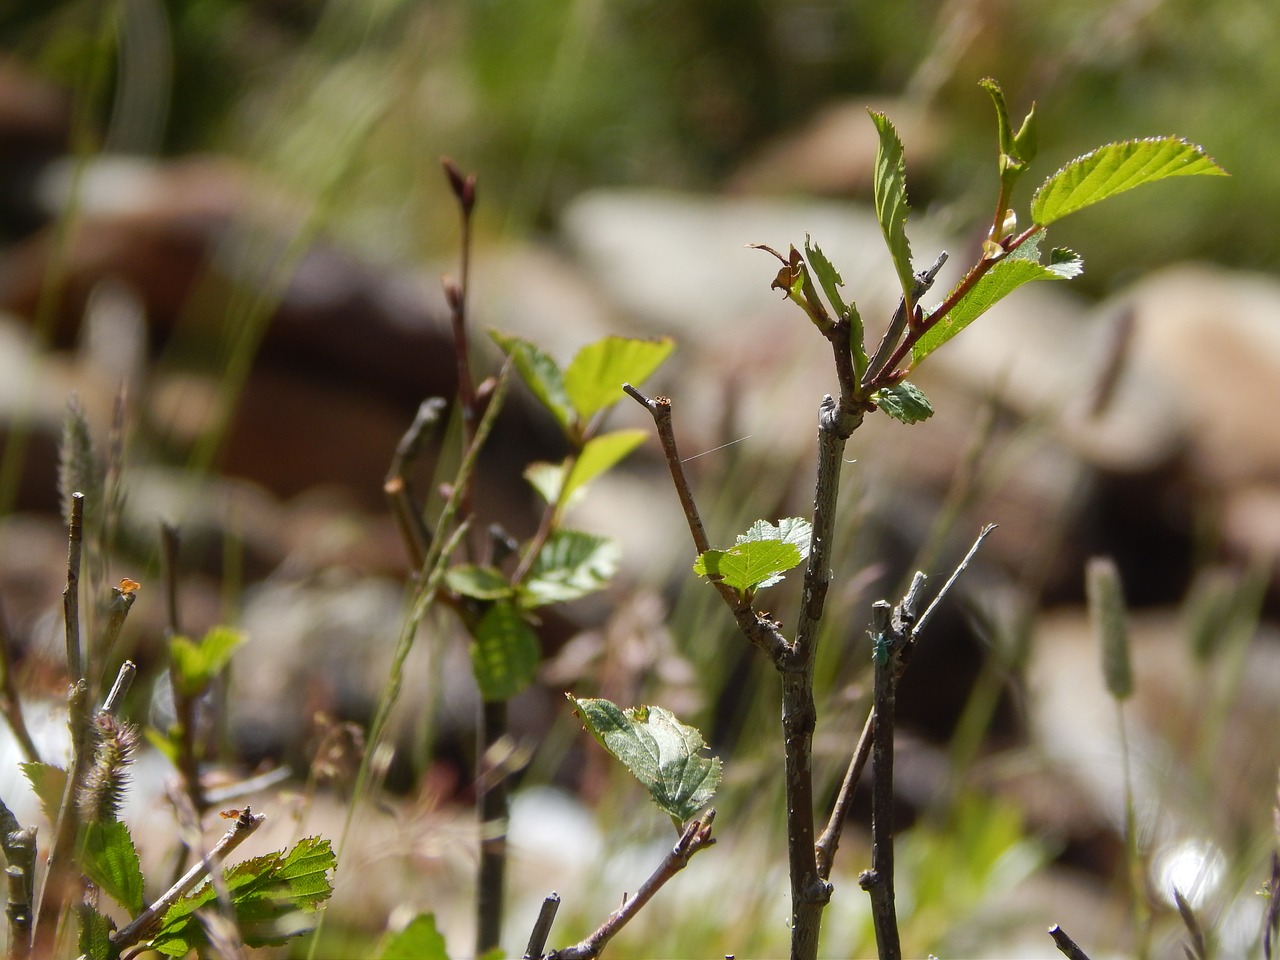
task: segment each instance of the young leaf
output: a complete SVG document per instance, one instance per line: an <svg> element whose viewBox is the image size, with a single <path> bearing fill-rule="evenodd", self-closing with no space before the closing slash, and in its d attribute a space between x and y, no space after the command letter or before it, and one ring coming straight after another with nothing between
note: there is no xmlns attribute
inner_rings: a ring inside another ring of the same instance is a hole
<svg viewBox="0 0 1280 960"><path fill-rule="evenodd" d="M623 459L646 439L647 432L638 428L611 432L588 440L579 453L558 496L558 500L562 507L567 506L574 495L588 483Z"/></svg>
<svg viewBox="0 0 1280 960"><path fill-rule="evenodd" d="M809 523L799 518L785 518L776 526L758 519L746 533L738 536L734 547L724 550L709 550L700 555L694 563L694 573L709 578L716 577L740 592L750 592L776 584L783 579L782 573L800 564L807 557L812 529Z"/></svg>
<svg viewBox="0 0 1280 960"><path fill-rule="evenodd" d="M20 766L39 801L42 810L50 824L56 824L66 786L66 772L63 768L50 764L38 762L23 762Z"/></svg>
<svg viewBox="0 0 1280 960"><path fill-rule="evenodd" d="M569 400L583 423L597 412L615 402L622 396L621 386L625 382L639 384L649 377L674 349L674 341L670 338L647 340L610 336L582 348L570 363L564 374L564 386Z"/></svg>
<svg viewBox="0 0 1280 960"><path fill-rule="evenodd" d="M1057 248L1051 252L1049 265L1041 264L1037 258L1037 239L1033 238L996 264L972 286L944 317L931 327L914 345L912 351L913 363L917 364L944 343L956 335L997 302L1024 284L1036 280L1063 280L1079 275L1083 268L1082 260L1073 251Z"/></svg>
<svg viewBox="0 0 1280 960"><path fill-rule="evenodd" d="M1033 197L1031 212L1034 223L1045 226L1088 206L1138 186L1174 176L1208 175L1227 176L1226 172L1198 146L1175 136L1107 144L1072 161L1047 179Z"/></svg>
<svg viewBox="0 0 1280 960"><path fill-rule="evenodd" d="M843 279L817 245L812 243L810 237L806 233L805 246L805 255L830 303L840 318L847 321L850 326L850 343L855 363L855 372L860 378L867 365L863 323L855 304L844 302L839 290L844 284Z"/></svg>
<svg viewBox="0 0 1280 960"><path fill-rule="evenodd" d="M522 606L530 608L552 603L573 601L603 588L616 571L618 559L618 548L610 539L577 531L561 529L551 535L538 555L523 586Z"/></svg>
<svg viewBox="0 0 1280 960"><path fill-rule="evenodd" d="M540 654L538 639L517 608L510 602L498 601L487 611L477 628L470 649L474 674L482 697L487 702L495 702L509 699L527 687L534 678Z"/></svg>
<svg viewBox="0 0 1280 960"><path fill-rule="evenodd" d="M682 823L690 819L712 798L721 778L721 761L717 758L702 755L706 746L701 735L695 728L684 725L669 711L657 706L639 706L622 710L610 701L601 699L579 699L566 695L584 725L604 748L621 762L648 790L654 801L663 811Z"/></svg>
<svg viewBox="0 0 1280 960"><path fill-rule="evenodd" d="M220 626L210 629L198 643L183 636L174 636L170 642L171 667L175 684L187 697L196 697L202 694L229 662L233 652L245 640L242 633L229 627Z"/></svg>
<svg viewBox="0 0 1280 960"><path fill-rule="evenodd" d="M903 149L895 128L883 113L870 112L879 133L879 144L875 166L874 197L877 216L905 296L910 303L915 279L909 242L905 230L908 209L905 182L905 161Z"/></svg>
<svg viewBox="0 0 1280 960"><path fill-rule="evenodd" d="M140 913L144 907L143 898L143 877L137 852L126 825L119 821L100 821L86 824L82 865L86 876L132 915Z"/></svg>
<svg viewBox="0 0 1280 960"><path fill-rule="evenodd" d="M895 419L907 424L913 424L927 419L933 415L934 411L926 396L914 385L905 380L874 392L870 399L884 412Z"/></svg>
<svg viewBox="0 0 1280 960"><path fill-rule="evenodd" d="M470 564L462 564L449 569L445 574L445 583L456 594L482 600L495 600L510 596L514 590L501 572L491 567L486 567Z"/></svg>
<svg viewBox="0 0 1280 960"><path fill-rule="evenodd" d="M550 411L565 430L569 430L575 419L573 405L566 390L563 373L553 359L528 340L494 331L490 331L491 338L513 361L523 380L538 400Z"/></svg>
<svg viewBox="0 0 1280 960"><path fill-rule="evenodd" d="M419 914L402 930L389 939L378 956L378 960L449 960L444 939L437 927L433 914Z"/></svg>
<svg viewBox="0 0 1280 960"><path fill-rule="evenodd" d="M224 879L242 938L247 946L255 947L278 944L308 931L298 915L312 912L332 894L329 874L336 862L328 840L313 837L302 840L287 852L277 852L242 862L224 871ZM217 893L207 882L186 897L179 900L165 913L158 931L148 946L166 955L178 957L207 945L208 939L196 914L198 910L214 901Z"/></svg>

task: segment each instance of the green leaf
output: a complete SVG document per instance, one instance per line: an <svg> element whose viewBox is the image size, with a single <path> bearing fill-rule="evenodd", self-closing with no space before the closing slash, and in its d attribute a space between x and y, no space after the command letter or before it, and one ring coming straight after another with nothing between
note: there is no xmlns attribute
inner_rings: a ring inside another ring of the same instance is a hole
<svg viewBox="0 0 1280 960"><path fill-rule="evenodd" d="M501 572L493 568L469 564L462 564L449 569L445 574L445 583L456 594L482 600L495 600L510 596L513 592L513 588Z"/></svg>
<svg viewBox="0 0 1280 960"><path fill-rule="evenodd" d="M175 686L187 696L192 698L200 696L227 665L235 649L245 641L241 632L225 626L211 628L198 643L184 636L175 636L169 641L171 666Z"/></svg>
<svg viewBox="0 0 1280 960"><path fill-rule="evenodd" d="M554 464L543 461L536 461L528 465L523 472L524 477L542 497L549 504L556 504L559 500L565 473L564 463Z"/></svg>
<svg viewBox="0 0 1280 960"><path fill-rule="evenodd" d="M656 804L665 812L682 823L688 820L710 801L721 779L721 761L717 758L703 755L706 746L699 731L683 724L669 711L657 706L639 706L622 710L610 701L601 699L578 699L567 695L576 713L599 743L623 764L646 787Z"/></svg>
<svg viewBox="0 0 1280 960"><path fill-rule="evenodd" d="M77 908L79 927L78 947L80 957L90 960L117 960L120 953L110 939L111 934L115 932L116 926L112 920L85 904L81 904Z"/></svg>
<svg viewBox="0 0 1280 960"><path fill-rule="evenodd" d="M390 938L378 956L378 960L449 960L444 939L437 927L433 914L419 914L402 930Z"/></svg>
<svg viewBox="0 0 1280 960"><path fill-rule="evenodd" d="M709 550L699 556L694 565L694 573L708 578L719 577L728 585L741 592L750 592L776 584L783 579L782 574L800 564L808 555L812 525L799 518L786 518L776 526L760 519L745 533L738 536L735 546L727 550Z"/></svg>
<svg viewBox="0 0 1280 960"><path fill-rule="evenodd" d="M533 394L555 417L567 432L575 422L574 409L565 386L564 375L553 359L532 343L522 338L507 335L494 331L490 331L491 338L513 361L522 378Z"/></svg>
<svg viewBox="0 0 1280 960"><path fill-rule="evenodd" d="M860 377L865 370L868 361L865 348L863 323L855 304L844 302L839 290L844 284L843 279L818 246L812 243L810 237L806 233L805 254L809 264L817 276L824 293L839 317L850 324L850 342L855 364L855 372Z"/></svg>
<svg viewBox="0 0 1280 960"><path fill-rule="evenodd" d="M908 209L905 182L905 159L903 149L895 128L884 114L872 111L870 115L879 133L879 144L875 167L874 196L877 215L906 300L911 303L915 280L910 247L905 230Z"/></svg>
<svg viewBox="0 0 1280 960"><path fill-rule="evenodd" d="M527 687L534 678L540 656L538 638L514 604L500 600L487 611L477 627L470 648L473 670L482 697L487 703L508 700Z"/></svg>
<svg viewBox="0 0 1280 960"><path fill-rule="evenodd" d="M240 933L246 945L253 947L276 945L307 932L310 927L309 914L330 897L332 889L329 873L336 863L329 841L313 837L302 840L287 852L277 852L242 862L224 871L224 879ZM149 943L151 948L170 956L180 956L207 945L208 941L196 912L214 901L217 893L207 881L191 894L173 904L163 917L159 931Z"/></svg>
<svg viewBox="0 0 1280 960"><path fill-rule="evenodd" d="M522 605L530 608L552 603L573 601L603 588L617 571L618 547L609 538L563 529L553 533L541 549L523 586Z"/></svg>
<svg viewBox="0 0 1280 960"><path fill-rule="evenodd" d="M1083 269L1082 260L1072 251L1060 248L1052 251L1048 266L1038 261L1038 237L1028 241L1012 253L994 264L967 292L944 317L935 324L917 341L912 350L913 362L917 364L944 343L959 333L979 316L1018 287L1035 280L1063 280L1077 276Z"/></svg>
<svg viewBox="0 0 1280 960"><path fill-rule="evenodd" d="M990 78L985 78L978 83L991 97L995 107L997 116L1000 157L1000 171L1002 180L1011 185L1025 169L1026 165L1032 161L1038 149L1034 104L1024 119L1019 131L1015 134L1012 129L1011 120L1002 90L997 82Z"/></svg>
<svg viewBox="0 0 1280 960"><path fill-rule="evenodd" d="M143 901L143 878L137 852L125 823L117 821L97 821L86 824L83 845L83 868L86 875L102 890L133 915L140 913L145 905Z"/></svg>
<svg viewBox="0 0 1280 960"><path fill-rule="evenodd" d="M1175 136L1107 144L1072 161L1047 179L1033 197L1031 212L1034 223L1044 226L1095 203L1138 186L1174 176L1208 175L1227 176L1226 172L1198 146Z"/></svg>
<svg viewBox="0 0 1280 960"><path fill-rule="evenodd" d="M874 392L870 399L884 412L895 419L907 424L913 424L927 419L933 415L934 411L926 396L914 385L905 380Z"/></svg>
<svg viewBox="0 0 1280 960"><path fill-rule="evenodd" d="M564 373L564 384L569 400L583 423L600 410L617 401L622 395L621 385L625 382L639 384L649 377L674 349L674 341L670 338L647 340L610 336L580 349Z"/></svg>
<svg viewBox="0 0 1280 960"><path fill-rule="evenodd" d="M567 479L559 493L558 500L562 506L567 506L576 493L592 480L612 467L624 458L644 441L648 435L644 429L629 429L612 432L595 437L588 441L577 455Z"/></svg>
<svg viewBox="0 0 1280 960"><path fill-rule="evenodd" d="M66 785L66 770L55 765L39 762L25 762L20 764L22 770L38 799L42 810L50 824L56 824Z"/></svg>

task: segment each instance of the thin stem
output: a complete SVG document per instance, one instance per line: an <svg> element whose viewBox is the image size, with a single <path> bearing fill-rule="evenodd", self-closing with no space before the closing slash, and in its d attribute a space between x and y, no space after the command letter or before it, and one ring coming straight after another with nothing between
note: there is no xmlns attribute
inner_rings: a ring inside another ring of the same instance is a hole
<svg viewBox="0 0 1280 960"><path fill-rule="evenodd" d="M32 826L12 831L4 840L3 846L9 864L5 871L8 881L6 914L8 927L7 960L23 960L31 953L33 925L33 911L32 906L36 865L36 829Z"/></svg>
<svg viewBox="0 0 1280 960"><path fill-rule="evenodd" d="M170 680L174 711L174 720L178 733L176 762L182 782L183 790L197 819L207 808L207 802L203 795L199 772L199 750L197 740L197 711L196 698L188 695L171 666ZM178 568L180 549L179 529L173 524L165 523L160 526L165 587L168 640L180 635L182 631L177 598Z"/></svg>
<svg viewBox="0 0 1280 960"><path fill-rule="evenodd" d="M137 669L135 664L131 661L126 660L120 667L115 681L102 707L102 713L111 716L115 716L129 690L136 675Z"/></svg>
<svg viewBox="0 0 1280 960"><path fill-rule="evenodd" d="M829 879L843 829L861 774L871 754L876 720L876 709L873 703L847 769L826 827L816 845L818 872L822 879ZM959 576L971 563L983 541L997 527L993 523L984 526L968 551L924 613L911 624L909 636L900 653L897 667L899 679L906 668L918 644L919 637L939 603L953 587ZM903 602L904 609L914 603L914 596L910 591ZM911 585L917 590L921 574L917 573Z"/></svg>
<svg viewBox="0 0 1280 960"><path fill-rule="evenodd" d="M509 792L509 778L502 772L491 776L489 768L496 746L507 736L507 701L484 702L481 712L476 777L476 811L480 829L480 856L477 876L476 899L476 955L480 956L499 945L502 927L506 871Z"/></svg>
<svg viewBox="0 0 1280 960"><path fill-rule="evenodd" d="M543 960L546 942L548 938L561 902L559 895L553 891L544 900L537 919L531 932L524 956L524 960Z"/></svg>
<svg viewBox="0 0 1280 960"><path fill-rule="evenodd" d="M691 820L685 827L679 840L655 871L632 897L628 899L590 936L576 945L550 953L547 960L590 960L599 956L609 941L627 924L672 877L686 866L693 855L715 843L711 834L715 811L709 809L702 817Z"/></svg>
<svg viewBox="0 0 1280 960"><path fill-rule="evenodd" d="M218 865L265 821L265 815L253 815L247 806L240 813L235 822L206 856L188 870L168 891L155 901L126 926L110 937L117 951L121 952L147 938L159 923L170 907L193 889Z"/></svg>
<svg viewBox="0 0 1280 960"><path fill-rule="evenodd" d="M384 483L384 489L408 553L411 567L416 570L420 569L433 538L413 495L408 478L409 470L418 456L428 434L439 422L446 404L442 398L432 397L421 403L410 426L398 443Z"/></svg>
<svg viewBox="0 0 1280 960"><path fill-rule="evenodd" d="M67 578L63 596L66 653L68 672L73 682L85 677L80 634L79 601L79 586L83 540L84 493L76 492L71 495L69 526Z"/></svg>
<svg viewBox="0 0 1280 960"><path fill-rule="evenodd" d="M881 374L894 369L904 352L898 344L905 330L909 340L912 332L919 326L916 321L918 300L932 287L937 274L948 259L947 251L942 251L928 270L918 275L911 291L910 303L906 296L901 299L879 344L863 375L861 383L864 392L868 392L880 380Z"/></svg>
<svg viewBox="0 0 1280 960"><path fill-rule="evenodd" d="M18 693L14 674L13 651L13 640L4 611L0 607L0 709L26 761L31 762L40 762L40 755L26 724L21 702Z"/></svg>
<svg viewBox="0 0 1280 960"><path fill-rule="evenodd" d="M1053 939L1058 950L1070 960L1089 960L1088 956L1059 925L1056 924L1049 929L1049 934Z"/></svg>

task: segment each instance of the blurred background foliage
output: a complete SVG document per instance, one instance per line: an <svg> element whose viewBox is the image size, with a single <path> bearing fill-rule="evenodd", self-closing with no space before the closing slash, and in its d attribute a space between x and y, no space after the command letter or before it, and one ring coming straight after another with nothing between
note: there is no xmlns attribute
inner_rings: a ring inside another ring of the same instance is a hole
<svg viewBox="0 0 1280 960"><path fill-rule="evenodd" d="M37 70L85 96L90 63L104 63L110 79L97 89L100 142L124 152L175 154L216 151L250 158L304 197L325 178L334 154L359 131L358 155L333 213L335 229L377 254L402 261L441 251L452 241L434 158L447 153L481 173L491 233L548 229L566 200L592 186L634 184L716 191L763 145L804 125L828 102L900 98L928 107L940 147L929 157L908 157L913 205L920 210L951 204L958 224L981 220L994 153L990 106L975 84L986 74L1000 79L1016 111L1035 98L1042 104L1042 174L1100 141L1175 132L1203 144L1236 178L1226 189L1193 183L1172 204L1160 190L1127 199L1063 227L1054 239L1068 244L1089 233L1090 268L1083 281L1099 292L1153 264L1191 257L1271 270L1280 265L1280 251L1269 212L1280 206L1279 127L1272 121L1280 104L1280 10L1269 0L1081 0L1075 3L951 0L858 4L836 0L545 0L536 4L473 0L174 0L10 0L0 18L0 44ZM773 189L782 194L798 189L783 177Z"/></svg>

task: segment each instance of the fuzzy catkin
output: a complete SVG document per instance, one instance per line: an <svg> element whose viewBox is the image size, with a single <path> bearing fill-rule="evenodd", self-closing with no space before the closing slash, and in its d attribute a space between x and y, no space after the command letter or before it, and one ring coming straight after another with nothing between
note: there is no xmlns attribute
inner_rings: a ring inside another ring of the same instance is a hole
<svg viewBox="0 0 1280 960"><path fill-rule="evenodd" d="M110 714L99 713L95 720L94 740L95 744L94 761L87 774L77 801L82 820L86 822L108 822L118 819L128 779L128 768L139 739L137 727L119 720Z"/></svg>

